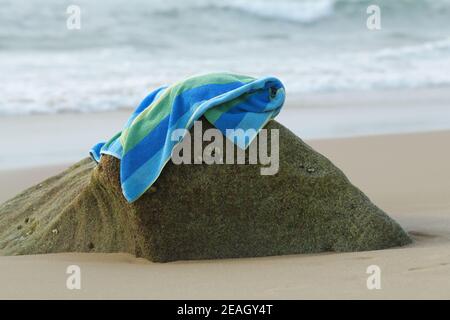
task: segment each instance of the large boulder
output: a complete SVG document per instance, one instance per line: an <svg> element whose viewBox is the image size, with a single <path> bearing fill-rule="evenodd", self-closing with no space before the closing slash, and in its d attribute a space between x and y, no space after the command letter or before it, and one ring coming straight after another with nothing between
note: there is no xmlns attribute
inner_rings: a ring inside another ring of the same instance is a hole
<svg viewBox="0 0 450 320"><path fill-rule="evenodd" d="M266 176L260 174L261 165L176 165L169 161L156 183L134 203L127 203L122 194L119 179L119 160L105 155L97 167L90 159L83 160L61 173L27 190L0 206L0 253L7 255L66 252L126 252L158 262L178 260L248 257L333 251L337 252L375 250L410 244L410 239L400 226L377 207L358 189L327 159L315 151L287 129L275 121L270 121L265 129L279 129L279 173ZM212 127L203 118L203 131Z"/></svg>

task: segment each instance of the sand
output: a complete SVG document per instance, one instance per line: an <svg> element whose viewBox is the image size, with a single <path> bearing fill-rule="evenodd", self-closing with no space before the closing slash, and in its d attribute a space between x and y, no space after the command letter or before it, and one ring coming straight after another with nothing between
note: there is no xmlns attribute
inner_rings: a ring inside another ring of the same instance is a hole
<svg viewBox="0 0 450 320"><path fill-rule="evenodd" d="M450 131L439 132L306 141L314 148L328 157L347 174L351 181L359 187L379 206L400 223L413 237L414 243L408 247L386 250L365 252L219 260L179 262L163 264L154 263L125 254L59 254L28 256L0 257L0 299L31 298L44 299L48 298L79 299L83 298L166 299L265 299L354 298L387 299L410 298L450 298L450 169L450 150L446 147L450 138ZM0 202L27 186L61 170L62 165L0 171ZM76 264L81 267L81 290L67 290L66 285L66 267ZM368 290L366 284L367 277L366 270L371 264L381 267L381 290Z"/></svg>

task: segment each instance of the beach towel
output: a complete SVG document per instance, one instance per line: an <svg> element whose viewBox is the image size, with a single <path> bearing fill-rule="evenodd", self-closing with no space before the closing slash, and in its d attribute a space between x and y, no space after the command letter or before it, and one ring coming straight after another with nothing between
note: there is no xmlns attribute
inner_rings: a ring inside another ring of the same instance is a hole
<svg viewBox="0 0 450 320"><path fill-rule="evenodd" d="M140 104L129 118L122 131L113 136L109 141L96 144L90 151L91 156L98 164L103 154L110 155L120 160L120 179L123 194L129 203L139 198L156 181L166 164L170 160L173 148L182 140L172 142L172 133L178 129L190 129L196 120L203 116L227 137L227 129L254 129L254 135L246 135L244 139L236 139L236 136L229 137L239 148L246 149L256 135L270 119L274 118L280 111L285 99L285 92L283 84L276 77L266 77L259 79L247 76L225 73L216 73L194 76L166 87L161 87L150 93Z"/></svg>

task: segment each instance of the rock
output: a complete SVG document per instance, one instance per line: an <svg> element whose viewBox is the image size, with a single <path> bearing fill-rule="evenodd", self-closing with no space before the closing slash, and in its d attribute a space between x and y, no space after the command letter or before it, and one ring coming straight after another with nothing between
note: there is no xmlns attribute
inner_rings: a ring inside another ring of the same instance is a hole
<svg viewBox="0 0 450 320"><path fill-rule="evenodd" d="M372 203L363 193L350 183L343 173L329 161L276 121L270 121L265 128L280 130L280 161L279 172L272 176L260 175L260 165L175 165L170 161L153 187L134 203L127 203L122 194L119 179L119 160L105 155L98 167L89 159L83 160L57 175L27 190L0 206L0 253L8 255L65 252L126 252L158 262L192 259L234 258L305 253L357 251L384 249L408 244L411 240L398 224ZM23 221L29 222L32 215L35 220L35 230L24 239L25 231L17 228ZM203 118L203 131L212 127Z"/></svg>

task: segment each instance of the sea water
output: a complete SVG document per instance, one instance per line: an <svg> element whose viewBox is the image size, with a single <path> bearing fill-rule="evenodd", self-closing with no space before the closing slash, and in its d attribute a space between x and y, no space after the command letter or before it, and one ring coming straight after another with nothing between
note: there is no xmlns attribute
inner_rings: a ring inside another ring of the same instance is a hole
<svg viewBox="0 0 450 320"><path fill-rule="evenodd" d="M152 89L193 74L217 71L228 71L256 76L275 75L285 83L288 95L317 93L445 86L450 85L450 0L182 0L98 0L94 1L84 0L0 0L0 116L19 114L100 111L134 107ZM378 5L381 13L381 29L374 31L367 28L367 7L373 4ZM74 4L80 8L80 29L67 29L67 7Z"/></svg>

